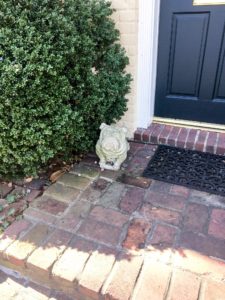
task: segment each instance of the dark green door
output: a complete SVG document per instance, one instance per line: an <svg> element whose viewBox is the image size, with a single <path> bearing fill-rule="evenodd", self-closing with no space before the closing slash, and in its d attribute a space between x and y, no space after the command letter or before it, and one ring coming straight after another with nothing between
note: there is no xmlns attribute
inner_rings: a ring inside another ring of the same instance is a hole
<svg viewBox="0 0 225 300"><path fill-rule="evenodd" d="M161 0L161 9L159 35L158 65L156 91L155 116L220 124L225 124L225 5L193 6L193 0Z"/></svg>

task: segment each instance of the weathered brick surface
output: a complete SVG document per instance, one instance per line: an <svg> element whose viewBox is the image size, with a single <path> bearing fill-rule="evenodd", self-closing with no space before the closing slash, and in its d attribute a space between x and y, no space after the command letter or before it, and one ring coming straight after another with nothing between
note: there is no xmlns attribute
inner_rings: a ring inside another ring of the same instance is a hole
<svg viewBox="0 0 225 300"><path fill-rule="evenodd" d="M67 173L65 174L59 178L58 183L63 184L63 185L71 187L75 189L81 190L85 190L90 183L90 179L89 179L85 177L80 176L73 174Z"/></svg>
<svg viewBox="0 0 225 300"><path fill-rule="evenodd" d="M46 225L38 224L29 231L26 235L21 238L18 239L7 248L3 255L8 260L13 264L20 266L25 266L25 262L28 257L46 238L50 230L50 228Z"/></svg>
<svg viewBox="0 0 225 300"><path fill-rule="evenodd" d="M119 181L125 184L135 186L141 188L148 189L151 184L152 180L141 176L132 176L125 174L123 174L119 179Z"/></svg>
<svg viewBox="0 0 225 300"><path fill-rule="evenodd" d="M144 217L151 221L155 220L159 220L175 225L179 225L181 217L179 213L174 211L169 210L162 208L156 208L149 204L144 204L141 209L140 212L142 215Z"/></svg>
<svg viewBox="0 0 225 300"><path fill-rule="evenodd" d="M70 173L72 173L76 174L80 176L86 177L92 179L94 179L98 177L100 173L100 170L98 166L94 165L76 164L75 164L73 168L70 171Z"/></svg>
<svg viewBox="0 0 225 300"><path fill-rule="evenodd" d="M145 195L145 191L142 189L138 189L134 187L129 187L126 191L126 192L121 198L120 204L119 206L121 210L127 213L131 213L138 209L141 205L143 201Z"/></svg>
<svg viewBox="0 0 225 300"><path fill-rule="evenodd" d="M208 207L204 205L193 203L189 203L186 209L186 210L184 218L183 217L183 222L184 230L189 230L195 232L202 232L207 231L206 227L208 222L209 216L209 214Z"/></svg>
<svg viewBox="0 0 225 300"><path fill-rule="evenodd" d="M209 133L206 146L206 152L215 153L216 151L217 142L219 134L215 132L209 132Z"/></svg>
<svg viewBox="0 0 225 300"><path fill-rule="evenodd" d="M135 219L133 220L132 220L130 225L128 229L127 235L123 243L123 247L128 249L135 250L142 249L146 246L145 245L146 238L151 228L151 224L148 222L142 219Z"/></svg>
<svg viewBox="0 0 225 300"><path fill-rule="evenodd" d="M171 271L170 267L167 266L158 262L155 262L151 260L147 259L145 261L138 280L134 294L132 299L135 300L147 300L151 299L156 300L161 300L166 299L166 296L170 278Z"/></svg>
<svg viewBox="0 0 225 300"><path fill-rule="evenodd" d="M41 197L36 199L31 205L33 207L40 210L56 216L60 216L67 208L69 206L65 203L61 201L56 200L52 198L44 196Z"/></svg>
<svg viewBox="0 0 225 300"><path fill-rule="evenodd" d="M37 272L42 276L47 274L48 275L50 271L51 266L52 266L59 256L66 248L68 244L72 237L72 234L69 233L62 230L55 230L49 238L42 246L37 248L29 257L27 261L27 267Z"/></svg>
<svg viewBox="0 0 225 300"><path fill-rule="evenodd" d="M146 201L156 206L161 206L170 209L181 211L183 210L186 204L186 200L185 197L180 196L176 195L170 195L156 192L150 191L146 194L145 201Z"/></svg>
<svg viewBox="0 0 225 300"><path fill-rule="evenodd" d="M92 299L99 299L100 290L108 276L112 268L116 258L116 253L109 248L103 247L92 253L82 273L81 278L79 282L79 291L86 296L90 297Z"/></svg>
<svg viewBox="0 0 225 300"><path fill-rule="evenodd" d="M121 227L127 222L129 218L125 215L117 211L111 210L113 209L108 209L100 206L96 206L91 212L90 215L92 218L98 221L106 223L117 227Z"/></svg>
<svg viewBox="0 0 225 300"><path fill-rule="evenodd" d="M59 283L63 282L65 284L71 285L75 282L77 283L85 266L87 260L92 252L96 249L96 245L94 243L81 239L74 239L66 250L59 259L54 265L52 269L52 275L54 280Z"/></svg>
<svg viewBox="0 0 225 300"><path fill-rule="evenodd" d="M31 207L29 207L29 208L25 210L23 214L26 219L34 221L39 221L48 224L52 225L53 224L57 221L57 218L54 216L50 214L48 214L42 211L35 209Z"/></svg>
<svg viewBox="0 0 225 300"><path fill-rule="evenodd" d="M225 250L224 252L225 246L225 241L223 240L216 239L216 238L201 234L194 233L190 231L188 232L182 232L181 235L180 245L183 247L194 250L200 252L209 256L212 256L221 259L225 260Z"/></svg>
<svg viewBox="0 0 225 300"><path fill-rule="evenodd" d="M100 199L99 203L103 206L109 208L117 208L120 202L121 197L124 190L124 186L121 184L116 182L110 185L110 186Z"/></svg>
<svg viewBox="0 0 225 300"><path fill-rule="evenodd" d="M150 244L155 247L164 249L170 247L172 247L175 241L176 233L177 235L178 231L177 228L165 225L157 224L157 225L153 233L153 235L150 241Z"/></svg>
<svg viewBox="0 0 225 300"><path fill-rule="evenodd" d="M172 186L173 186L172 184L159 181L154 180L151 185L150 188L151 191L162 193L166 193L166 194L170 192Z"/></svg>
<svg viewBox="0 0 225 300"><path fill-rule="evenodd" d="M195 150L201 151L205 151L205 148L208 137L208 132L206 131L200 131L198 137L198 138L195 145Z"/></svg>
<svg viewBox="0 0 225 300"><path fill-rule="evenodd" d="M78 235L79 234L89 239L111 246L115 246L118 244L121 232L121 229L117 227L111 225L96 221L90 218L88 218L81 226L78 231Z"/></svg>
<svg viewBox="0 0 225 300"><path fill-rule="evenodd" d="M212 235L217 238L224 239L225 241L225 210L219 209L215 209L212 211L211 220L209 226L209 228L208 233Z"/></svg>
<svg viewBox="0 0 225 300"><path fill-rule="evenodd" d="M187 188L183 186L176 185L172 185L171 190L170 188L170 193L176 195L184 197L184 198L188 198L190 194L190 189Z"/></svg>
<svg viewBox="0 0 225 300"><path fill-rule="evenodd" d="M134 256L122 255L116 262L113 269L112 273L101 292L105 295L105 299L110 300L116 299L121 300L126 300L130 299L137 278L142 265L143 259L139 256Z"/></svg>
<svg viewBox="0 0 225 300"><path fill-rule="evenodd" d="M179 299L186 300L198 300L200 285L201 281L199 276L194 275L194 274L179 270L175 270L173 274L167 299L170 300L181 300Z"/></svg>
<svg viewBox="0 0 225 300"><path fill-rule="evenodd" d="M53 198L57 200L62 201L67 203L72 201L76 199L80 192L78 189L76 189L57 183L56 183L52 185L45 191L44 196L49 196L47 197Z"/></svg>

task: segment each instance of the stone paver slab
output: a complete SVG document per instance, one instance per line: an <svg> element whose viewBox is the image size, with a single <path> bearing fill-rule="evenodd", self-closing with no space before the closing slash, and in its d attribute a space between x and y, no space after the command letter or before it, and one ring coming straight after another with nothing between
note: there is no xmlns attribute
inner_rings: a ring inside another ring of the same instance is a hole
<svg viewBox="0 0 225 300"><path fill-rule="evenodd" d="M117 208L119 205L122 194L124 190L124 185L116 182L114 183L111 184L111 185L100 199L99 204L100 204L105 207L110 208Z"/></svg>
<svg viewBox="0 0 225 300"><path fill-rule="evenodd" d="M68 203L69 202L76 200L76 199L80 192L78 189L73 188L57 183L56 183L52 185L45 191L44 196L45 196L56 199L57 200Z"/></svg>
<svg viewBox="0 0 225 300"><path fill-rule="evenodd" d="M99 167L95 166L88 165L82 164L76 164L69 172L77 175L85 177L92 179L94 179L98 177L101 171Z"/></svg>
<svg viewBox="0 0 225 300"><path fill-rule="evenodd" d="M80 176L73 174L67 173L65 174L59 178L58 183L59 183L66 186L71 187L75 189L81 190L85 190L91 182L90 179Z"/></svg>
<svg viewBox="0 0 225 300"><path fill-rule="evenodd" d="M65 202L59 201L49 197L44 196L37 198L30 206L40 210L53 215L55 216L59 216L66 210L68 206Z"/></svg>

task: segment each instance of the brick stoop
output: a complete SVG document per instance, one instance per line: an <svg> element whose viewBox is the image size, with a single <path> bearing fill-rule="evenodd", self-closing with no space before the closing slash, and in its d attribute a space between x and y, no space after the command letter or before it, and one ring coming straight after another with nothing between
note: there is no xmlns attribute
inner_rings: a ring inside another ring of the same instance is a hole
<svg viewBox="0 0 225 300"><path fill-rule="evenodd" d="M70 299L63 296L48 297L54 289L54 295L62 293L73 300L172 300L225 300L225 198L195 191L187 188L155 181L147 182L140 175L154 151L154 145L131 143L131 149L121 171L101 171L96 164L96 157L90 157L60 177L58 181L46 190L42 196L36 199L24 213L24 218L15 222L5 230L0 239L0 264L7 268L13 269L37 284L39 290L46 290L45 299ZM0 282L0 296L5 290L6 285Z"/></svg>
<svg viewBox="0 0 225 300"><path fill-rule="evenodd" d="M158 144L162 144L184 148L192 150L196 150L221 155L225 155L225 132L218 132L189 128L167 125L157 123L153 123L146 129L138 128L134 135L134 140L138 142L153 143Z"/></svg>

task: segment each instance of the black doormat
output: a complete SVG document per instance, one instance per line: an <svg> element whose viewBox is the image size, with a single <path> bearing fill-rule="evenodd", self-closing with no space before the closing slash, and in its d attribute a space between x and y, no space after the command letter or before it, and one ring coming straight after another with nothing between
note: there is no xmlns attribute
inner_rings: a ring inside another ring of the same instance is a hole
<svg viewBox="0 0 225 300"><path fill-rule="evenodd" d="M149 163L143 174L144 177L179 185L198 190L223 196L225 196L225 157L202 152L183 149L167 146L159 145L153 157Z"/></svg>

